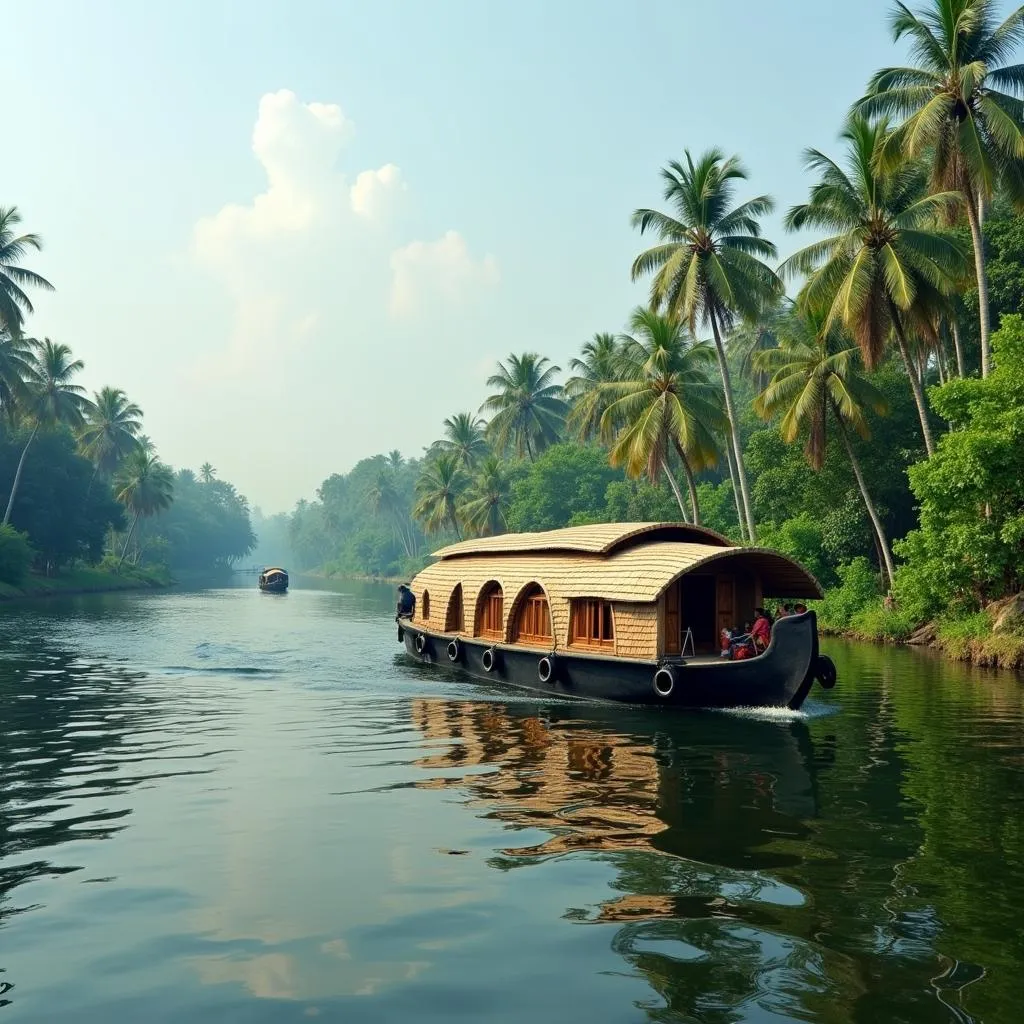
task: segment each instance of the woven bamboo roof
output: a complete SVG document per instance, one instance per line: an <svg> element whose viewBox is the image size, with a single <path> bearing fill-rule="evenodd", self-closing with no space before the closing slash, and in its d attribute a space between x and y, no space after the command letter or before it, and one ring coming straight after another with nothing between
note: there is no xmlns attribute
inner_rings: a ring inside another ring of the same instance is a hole
<svg viewBox="0 0 1024 1024"><path fill-rule="evenodd" d="M475 553L459 551L459 557L444 557L416 576L415 587L448 592L459 582L472 592L494 579L507 591L516 591L528 580L539 582L552 599L596 598L629 603L650 604L674 581L684 575L710 566L719 571L756 573L761 579L763 596L773 598L820 598L823 592L812 574L787 556L765 549L715 546L706 544L661 539L652 529L640 545L618 549L607 555L590 552L557 553L550 550L511 549L507 553L486 549Z"/></svg>
<svg viewBox="0 0 1024 1024"><path fill-rule="evenodd" d="M716 547L733 547L732 543L726 537L708 528L679 523L620 523L616 524L596 524L532 533L507 534L465 541L448 546L434 553L435 557L444 559L484 554L562 551L606 555L627 546L663 541L686 542Z"/></svg>

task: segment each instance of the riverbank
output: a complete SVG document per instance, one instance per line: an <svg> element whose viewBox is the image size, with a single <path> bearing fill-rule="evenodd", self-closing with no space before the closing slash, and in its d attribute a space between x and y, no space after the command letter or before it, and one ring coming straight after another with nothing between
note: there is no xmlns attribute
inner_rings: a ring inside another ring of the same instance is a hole
<svg viewBox="0 0 1024 1024"><path fill-rule="evenodd" d="M0 582L0 602L34 599L56 596L71 596L112 592L164 588L170 586L174 581L167 570L125 566L120 571L96 568L78 568L52 577L30 574L17 586Z"/></svg>

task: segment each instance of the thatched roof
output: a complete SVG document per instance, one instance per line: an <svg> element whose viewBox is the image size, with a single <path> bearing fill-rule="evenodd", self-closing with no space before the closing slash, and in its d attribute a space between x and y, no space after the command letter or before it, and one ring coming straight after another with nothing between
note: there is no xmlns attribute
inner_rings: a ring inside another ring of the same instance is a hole
<svg viewBox="0 0 1024 1024"><path fill-rule="evenodd" d="M644 604L655 602L670 584L684 575L708 567L720 571L757 574L761 579L763 596L771 598L821 598L821 588L812 575L787 556L764 549L715 546L709 544L661 539L661 527L649 528L641 544L612 551L611 555L568 551L564 555L544 548L518 547L516 537L490 539L509 541L509 551L485 549L474 553L458 544L456 555L447 555L417 575L414 588L449 593L459 581L470 594L492 580L499 582L510 599L528 580L542 584L550 599L599 598L611 601ZM607 539L616 528L607 526L604 543L614 548L615 541ZM580 543L599 544L597 536L581 539ZM581 531L596 531L598 527L580 527ZM566 535L576 531L553 531Z"/></svg>
<svg viewBox="0 0 1024 1024"><path fill-rule="evenodd" d="M444 559L484 554L538 552L572 552L607 555L626 547L663 541L675 541L717 547L733 547L732 543L724 536L708 528L679 523L622 523L618 524L597 524L533 533L508 534L465 541L448 546L434 553L435 557Z"/></svg>

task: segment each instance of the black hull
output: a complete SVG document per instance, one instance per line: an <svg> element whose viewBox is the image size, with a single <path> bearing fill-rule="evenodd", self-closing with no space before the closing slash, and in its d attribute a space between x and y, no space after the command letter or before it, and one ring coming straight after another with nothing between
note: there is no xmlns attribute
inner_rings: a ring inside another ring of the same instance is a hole
<svg viewBox="0 0 1024 1024"><path fill-rule="evenodd" d="M540 662L550 652L484 641L479 638L458 637L458 658L451 662L447 649L453 636L427 631L403 619L399 623L401 637L409 654L421 662L455 668L486 682L500 682L546 695L690 709L707 708L768 707L798 709L807 697L818 671L818 637L815 612L781 619L774 627L770 647L759 657L740 661L672 658L659 663L558 651L553 660L553 673L549 682L541 682ZM654 676L661 666L672 668L672 692L665 697L655 691ZM484 670L484 653L491 650L494 664L491 672Z"/></svg>
<svg viewBox="0 0 1024 1024"><path fill-rule="evenodd" d="M282 594L287 592L288 586L288 582L283 583L278 583L260 584L260 590L265 593L269 593Z"/></svg>

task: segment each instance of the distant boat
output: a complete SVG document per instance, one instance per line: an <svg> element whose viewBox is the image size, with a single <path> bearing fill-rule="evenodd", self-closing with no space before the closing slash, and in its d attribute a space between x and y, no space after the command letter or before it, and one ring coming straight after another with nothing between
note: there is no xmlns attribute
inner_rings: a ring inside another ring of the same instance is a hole
<svg viewBox="0 0 1024 1024"><path fill-rule="evenodd" d="M259 587L261 591L273 593L284 593L288 590L289 580L288 573L283 569L275 567L271 567L263 570L259 577Z"/></svg>

